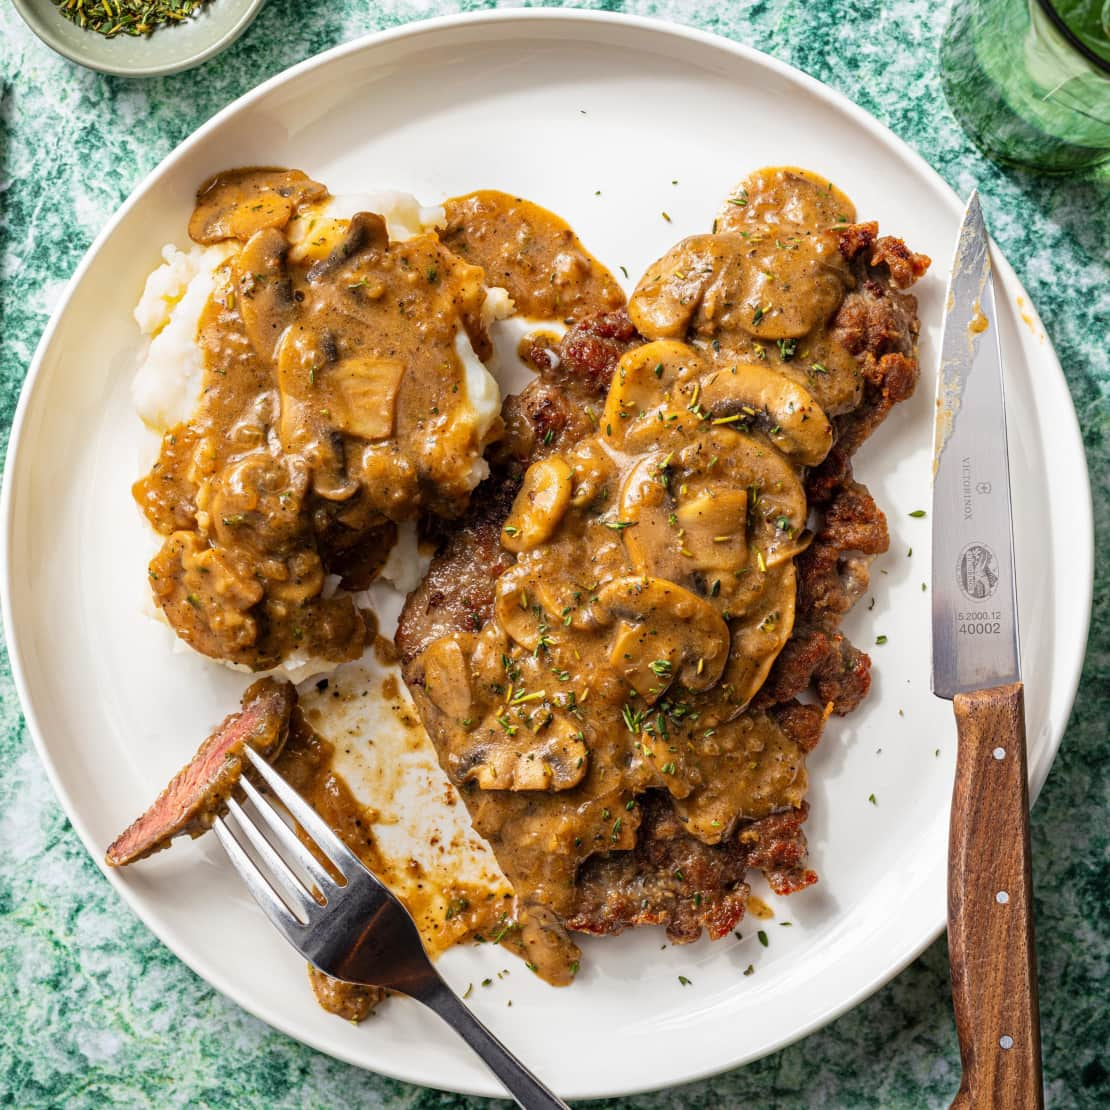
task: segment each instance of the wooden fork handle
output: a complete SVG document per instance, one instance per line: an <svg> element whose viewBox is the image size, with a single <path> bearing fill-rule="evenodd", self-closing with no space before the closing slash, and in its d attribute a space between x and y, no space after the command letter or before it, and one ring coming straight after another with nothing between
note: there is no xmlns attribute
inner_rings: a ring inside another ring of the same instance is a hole
<svg viewBox="0 0 1110 1110"><path fill-rule="evenodd" d="M1019 683L954 696L953 702L958 734L958 750L950 829L948 889L948 935L953 999L962 1060L962 1082L953 1106L962 1110L1041 1110L1043 1106L1039 1012L1032 912L1032 886L1023 685Z"/></svg>

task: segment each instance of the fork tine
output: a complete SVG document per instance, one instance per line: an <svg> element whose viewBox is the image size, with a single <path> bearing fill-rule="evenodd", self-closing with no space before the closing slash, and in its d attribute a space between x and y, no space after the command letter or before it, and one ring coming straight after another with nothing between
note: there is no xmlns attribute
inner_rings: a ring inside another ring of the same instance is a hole
<svg viewBox="0 0 1110 1110"><path fill-rule="evenodd" d="M257 902L273 923L289 942L299 949L303 939L303 927L288 908L241 846L222 817L215 819L213 828L227 855Z"/></svg>
<svg viewBox="0 0 1110 1110"><path fill-rule="evenodd" d="M292 858L311 878L325 895L338 889L339 885L303 843L293 830L280 816L273 807L246 777L242 777L239 784L253 804L255 810L273 839L277 841L288 857Z"/></svg>
<svg viewBox="0 0 1110 1110"><path fill-rule="evenodd" d="M248 745L243 749L256 770L283 803L293 817L308 833L348 881L360 873L369 873L363 865L310 806L255 750Z"/></svg>
<svg viewBox="0 0 1110 1110"><path fill-rule="evenodd" d="M256 854L268 869L271 877L277 879L282 889L283 900L289 908L299 912L300 918L305 922L311 922L313 910L319 910L320 906L305 888L297 876L239 803L230 798L227 803L229 812L236 818L237 825L254 847ZM271 809L267 804L262 814ZM281 821L275 814L273 819ZM265 821L269 828L269 817Z"/></svg>

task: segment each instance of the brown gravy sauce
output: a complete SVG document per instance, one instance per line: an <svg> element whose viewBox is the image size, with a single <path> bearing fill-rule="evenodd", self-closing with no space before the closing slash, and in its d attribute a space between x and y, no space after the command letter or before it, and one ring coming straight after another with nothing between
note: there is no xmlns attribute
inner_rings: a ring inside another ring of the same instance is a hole
<svg viewBox="0 0 1110 1110"><path fill-rule="evenodd" d="M219 174L201 187L189 232L201 244L235 239L242 245L220 268L197 333L204 360L203 393L190 421L167 432L152 472L135 484L134 495L165 543L149 568L154 598L179 636L201 653L263 671L297 652L335 662L358 658L369 638L351 596L324 597L325 577L334 572L356 590L373 578L394 538L393 524L426 510L453 517L465 508L485 445L497 427L481 428L469 399L459 342L467 341L479 356L490 353L481 313L486 295L483 272L444 247L434 233L391 243L382 217L367 212L340 222L313 215L327 190L296 171L245 169Z"/></svg>
<svg viewBox="0 0 1110 1110"><path fill-rule="evenodd" d="M803 753L768 715L747 707L793 627L794 557L808 542L801 474L832 445L827 418L859 402L859 367L825 326L852 282L836 244L836 228L855 220L852 202L814 174L789 168L755 173L728 199L710 234L685 239L646 271L628 307L647 344L623 359L593 437L532 465L502 535L517 564L499 580L495 616L482 629L437 640L423 654L422 712L432 720L440 758L517 892L517 917L485 888L439 889L387 859L374 841L373 817L332 768L334 748L305 724L296 730L277 764L348 845L404 899L433 952L478 934L515 948L545 979L567 983L577 969L577 951L560 930L579 864L590 856L634 847L642 792L666 789L689 832L710 844L729 836L739 822L800 804L807 784ZM457 516L469 497L472 466L488 442L471 420L456 338L462 331L480 357L490 350L481 312L486 286L505 287L522 316L569 321L625 303L621 288L561 219L525 200L487 189L448 201L445 230L391 244L381 217L365 213L292 242L289 228L326 197L326 189L296 171L248 168L218 175L202 186L189 232L199 243L238 239L203 315L204 391L195 417L165 435L158 461L134 494L165 543L149 569L155 598L180 636L203 654L265 670L298 649L336 662L356 658L376 632L347 594L324 598L324 577L337 572L354 587L371 579L393 540L393 526L420 511Z"/></svg>
<svg viewBox="0 0 1110 1110"><path fill-rule="evenodd" d="M470 262L483 267L488 283L507 289L519 314L528 318L572 322L584 316L623 307L626 297L612 274L587 251L569 225L549 211L529 201L494 190L481 190L446 201L447 224L440 237L446 246Z"/></svg>
<svg viewBox="0 0 1110 1110"><path fill-rule="evenodd" d="M859 365L830 333L829 322L854 282L838 248L836 230L856 215L849 200L818 176L790 168L759 171L748 178L725 205L712 234L686 238L646 271L629 303L630 316L650 342L622 358L593 436L531 465L502 532L502 545L518 559L497 581L494 617L477 631L453 633L430 644L417 661L417 700L446 768L517 892L522 942L543 977L560 984L572 978L579 954L557 925L573 906L576 869L591 855L632 849L640 821L639 795L665 789L688 833L711 845L733 834L738 823L801 805L806 788L805 752L769 714L748 706L794 627L794 557L809 544L803 470L821 462L833 443L828 416L858 403Z"/></svg>

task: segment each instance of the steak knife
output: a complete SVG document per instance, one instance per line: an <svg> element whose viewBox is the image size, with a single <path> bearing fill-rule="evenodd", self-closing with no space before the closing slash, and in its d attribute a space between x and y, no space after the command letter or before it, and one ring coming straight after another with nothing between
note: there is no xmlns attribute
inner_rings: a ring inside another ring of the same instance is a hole
<svg viewBox="0 0 1110 1110"><path fill-rule="evenodd" d="M1040 1110L1043 1106L1039 1014L1031 900L1032 888L1026 748L1003 379L989 243L977 192L972 194L962 222L948 289L938 383L934 457L932 607L933 637L932 693L953 702L958 742L949 839L948 934L953 1000L961 1053L962 1080L953 1106L964 1110Z"/></svg>

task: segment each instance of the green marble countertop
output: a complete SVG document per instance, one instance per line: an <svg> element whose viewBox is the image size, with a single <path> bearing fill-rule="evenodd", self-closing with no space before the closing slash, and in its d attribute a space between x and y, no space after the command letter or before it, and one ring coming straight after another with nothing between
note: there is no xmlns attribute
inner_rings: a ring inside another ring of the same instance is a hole
<svg viewBox="0 0 1110 1110"><path fill-rule="evenodd" d="M401 1084L336 1062L268 1028L216 993L174 958L118 900L69 826L26 734L4 651L0 663L0 1106L464 1107L487 1103ZM272 0L237 45L198 71L146 82L106 77L71 66L33 38L8 3L0 8L0 454L4 450L22 379L52 308L90 241L138 181L195 128L230 101L296 61L364 33L436 14L492 6L477 0ZM1038 307L1066 372L1084 433L1094 490L1097 548L1110 541L1110 175L1061 180L997 169L973 149L947 110L938 79L937 49L946 14L946 0L602 0L601 7L681 21L751 44L799 67L846 94L909 142L963 195L977 182L991 228ZM1082 686L1059 756L1033 814L1038 949L1047 1093L1051 1108L1110 1106L1110 739L1110 559L1098 561L1092 631ZM959 1073L944 942L939 941L884 990L824 1030L754 1065L682 1089L597 1105L608 1107L947 1107Z"/></svg>

